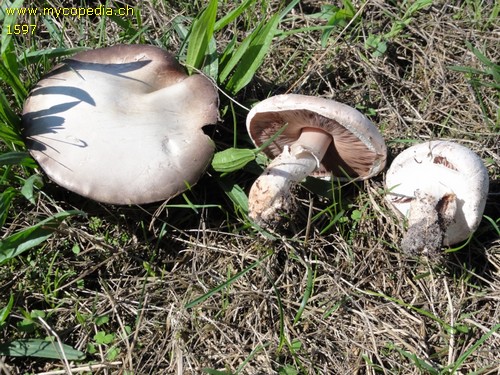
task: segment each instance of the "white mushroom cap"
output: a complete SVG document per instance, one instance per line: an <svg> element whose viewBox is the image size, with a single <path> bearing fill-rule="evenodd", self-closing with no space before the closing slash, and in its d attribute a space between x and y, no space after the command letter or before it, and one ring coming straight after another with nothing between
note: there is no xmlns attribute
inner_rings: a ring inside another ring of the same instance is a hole
<svg viewBox="0 0 500 375"><path fill-rule="evenodd" d="M487 171L481 159L469 149L456 143L445 141L432 141L413 146L405 150L395 158L386 174L386 187L389 191L386 198L398 212L415 222L423 217L421 212L410 213L415 202L415 195L425 196L428 202L430 200L436 203L435 209L441 214L447 210L442 205L453 207L447 212L453 212L454 216L446 220L448 225L444 232L443 244L447 246L464 240L477 229L484 211L488 190L489 180ZM411 215L416 217L412 220Z"/></svg>
<svg viewBox="0 0 500 375"><path fill-rule="evenodd" d="M200 75L188 76L172 55L157 47L142 45L119 45L111 47L82 52L66 60L42 79L32 91L25 104L23 114L24 133L31 153L51 179L69 190L101 202L117 204L142 204L171 198L195 183L208 165L214 150L214 143L201 131L204 125L216 123L218 116L218 97L216 89L210 80Z"/></svg>
<svg viewBox="0 0 500 375"><path fill-rule="evenodd" d="M271 97L260 102L252 108L247 117L247 129L253 142L258 147L271 138L287 123L286 128L264 152L272 159L280 154L286 145L292 145L300 136L303 128L316 128L330 134L332 141L321 160L319 168L312 174L319 177L345 177L346 172L350 177L357 177L361 179L369 178L379 173L385 166L387 152L384 140L377 128L369 119L360 112L345 104L324 98L295 94L286 94Z"/></svg>

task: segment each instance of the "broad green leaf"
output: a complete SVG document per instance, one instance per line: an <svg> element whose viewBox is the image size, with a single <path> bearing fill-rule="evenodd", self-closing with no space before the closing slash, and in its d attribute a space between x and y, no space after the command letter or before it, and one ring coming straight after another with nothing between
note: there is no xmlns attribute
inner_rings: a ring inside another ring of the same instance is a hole
<svg viewBox="0 0 500 375"><path fill-rule="evenodd" d="M248 213L248 198L242 187L235 183L230 183L226 180L220 182L226 195L229 197L235 206L240 208L244 213Z"/></svg>
<svg viewBox="0 0 500 375"><path fill-rule="evenodd" d="M330 27L324 31L321 37L321 44L323 48L325 48L328 40L332 32L336 26L345 27L354 16L355 12L354 6L352 4L349 0L344 0L342 9L336 8L338 9L332 9L333 13L327 24Z"/></svg>
<svg viewBox="0 0 500 375"><path fill-rule="evenodd" d="M208 51L209 43L213 36L214 28L216 17L218 0L210 0L210 1L207 7L194 21L190 30L186 60L186 64L189 72L191 73L194 68L201 69Z"/></svg>
<svg viewBox="0 0 500 375"><path fill-rule="evenodd" d="M94 335L94 339L97 344L103 345L107 345L111 343L112 343L115 338L115 335L111 333L107 333L104 331L99 331Z"/></svg>
<svg viewBox="0 0 500 375"><path fill-rule="evenodd" d="M256 159L258 154L272 143L283 133L287 126L287 124L285 124L271 137L259 147L255 149L243 149L232 147L216 153L213 159L212 164L213 170L224 173L233 172L241 169L250 162Z"/></svg>
<svg viewBox="0 0 500 375"><path fill-rule="evenodd" d="M58 343L39 339L21 339L0 345L0 355L19 357L34 357L50 359L63 359L61 348ZM64 357L68 360L73 361L80 361L85 358L85 354L82 352L66 344L62 344L62 349L64 353Z"/></svg>
<svg viewBox="0 0 500 375"><path fill-rule="evenodd" d="M98 327L108 323L109 321L109 316L107 315L103 315L95 318L95 323Z"/></svg>
<svg viewBox="0 0 500 375"><path fill-rule="evenodd" d="M212 162L212 166L215 171L224 173L231 172L241 169L256 157L255 151L248 149L242 149L232 147L216 153L213 158Z"/></svg>
<svg viewBox="0 0 500 375"><path fill-rule="evenodd" d="M0 240L0 265L30 249L40 244L50 237L64 219L76 215L86 215L83 211L72 210L70 211L63 211L41 221L39 223Z"/></svg>
<svg viewBox="0 0 500 375"><path fill-rule="evenodd" d="M268 20L264 20L258 24L254 31L247 36L241 43L239 47L235 48L235 39L232 40L221 56L220 61L220 72L218 82L223 83L231 76L228 82L224 85L227 90L234 94L241 90L245 86L249 83L262 63L269 50L274 37L279 33L278 26L282 18L295 7L299 0L293 0L288 5L281 13L275 15ZM223 18L218 26L224 25L234 19L235 15L230 14L227 20ZM243 2L240 7L248 7L251 2Z"/></svg>

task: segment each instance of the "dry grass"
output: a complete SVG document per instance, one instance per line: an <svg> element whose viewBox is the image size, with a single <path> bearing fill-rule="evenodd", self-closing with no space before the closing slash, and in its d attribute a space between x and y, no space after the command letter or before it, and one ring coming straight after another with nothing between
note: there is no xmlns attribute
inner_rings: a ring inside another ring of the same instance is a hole
<svg viewBox="0 0 500 375"><path fill-rule="evenodd" d="M367 182L342 187L334 201L316 197L302 188L297 191L299 211L273 240L262 237L240 218L217 184L218 175L208 173L188 195L195 204L219 204L222 208L191 209L148 207L110 207L87 201L47 183L36 207L17 207L8 232L32 223L37 214L55 212L58 207L83 209L89 217L70 221L42 247L1 268L2 302L13 292L17 300L7 328L1 330L1 342L17 337L43 337L49 334L38 324L33 332L21 333L22 311L43 310L46 320L64 342L86 352L91 344L97 349L83 364L105 364L95 374L200 374L204 368L243 374L428 374L419 360L439 371L470 351L456 373L500 374L500 330L474 349L474 345L500 321L500 242L491 224L485 219L469 244L459 251L445 254L440 260L410 259L400 252L401 224L388 208L383 197L383 175ZM496 19L489 20L494 2L467 1L455 6L441 1L418 13L403 31L388 41L386 55L373 57L363 43L371 35L386 34L402 11L381 1L354 2L360 21L334 31L326 48L320 46L321 31L300 33L276 42L258 76L236 99L245 105L276 93L289 92L329 97L363 109L382 130L392 157L412 142L440 138L452 139L475 150L487 164L491 185L485 215L497 220L500 210L499 94L494 88L472 82L472 76L451 70L450 66L485 68L464 42L469 41L493 62L500 61L500 25ZM143 10L143 24L149 27L143 42L162 41L175 51L180 41L168 31L175 14L192 15L196 7L146 1ZM4 358L0 360L0 373L53 373L64 366L61 361ZM283 29L317 26L325 22L308 16L320 10L315 1L303 1ZM260 264L189 310L184 306L260 260ZM221 148L233 128L230 115L213 134ZM70 45L86 45L77 28L66 24L65 41ZM100 331L116 335L109 344L97 345L95 335ZM247 189L255 176L240 171L234 177ZM117 31L110 25L105 44L118 42ZM306 293L311 292L299 320L294 321ZM244 110L236 115L243 138ZM344 218L329 226L340 209L345 209ZM53 40L37 40L31 42L47 48ZM491 82L491 77L483 76L481 82ZM274 10L278 5L271 1L268 7ZM182 197L168 203L183 203ZM482 4L481 12L472 4ZM102 324L98 317L110 318Z"/></svg>

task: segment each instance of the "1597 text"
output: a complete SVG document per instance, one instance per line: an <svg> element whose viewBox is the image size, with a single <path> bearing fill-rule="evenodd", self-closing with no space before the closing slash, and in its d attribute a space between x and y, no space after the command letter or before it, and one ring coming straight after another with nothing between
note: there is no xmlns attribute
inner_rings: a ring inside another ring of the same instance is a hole
<svg viewBox="0 0 500 375"><path fill-rule="evenodd" d="M34 24L16 24L12 25L7 25L7 35L19 35L34 34L36 29L36 25Z"/></svg>

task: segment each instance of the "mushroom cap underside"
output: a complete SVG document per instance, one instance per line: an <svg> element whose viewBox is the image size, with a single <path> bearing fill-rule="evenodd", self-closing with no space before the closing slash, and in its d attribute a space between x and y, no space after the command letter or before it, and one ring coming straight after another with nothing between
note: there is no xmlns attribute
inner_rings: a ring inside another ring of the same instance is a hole
<svg viewBox="0 0 500 375"><path fill-rule="evenodd" d="M69 190L101 202L117 204L142 204L171 198L195 183L208 165L214 150L213 142L201 131L204 125L216 123L218 114L218 98L216 89L208 79L200 75L187 76L182 68L170 54L156 47L135 45L127 46L122 45L79 53L62 63L38 83L26 101L23 113L23 130L30 152L51 179Z"/></svg>
<svg viewBox="0 0 500 375"><path fill-rule="evenodd" d="M331 135L332 141L323 158L319 169L315 171L314 176L321 177L328 177L333 176L365 179L374 176L384 168L387 154L385 143L382 136L374 124L357 110L344 104L328 99L295 94L285 94L271 97L259 103L252 109L247 117L247 129L253 142L258 147L270 139L286 124L285 129L264 151L268 157L273 158L280 154L286 145L292 145L299 137L303 128L317 128Z"/></svg>
<svg viewBox="0 0 500 375"><path fill-rule="evenodd" d="M411 203L417 190L433 195L439 200L449 194L455 194L457 207L455 217L445 231L444 244L448 246L464 240L479 226L485 206L488 192L489 179L487 171L480 158L471 150L454 142L444 141L432 141L413 146L405 150L394 159L386 174L385 184L389 191L385 199L403 216L408 217Z"/></svg>

